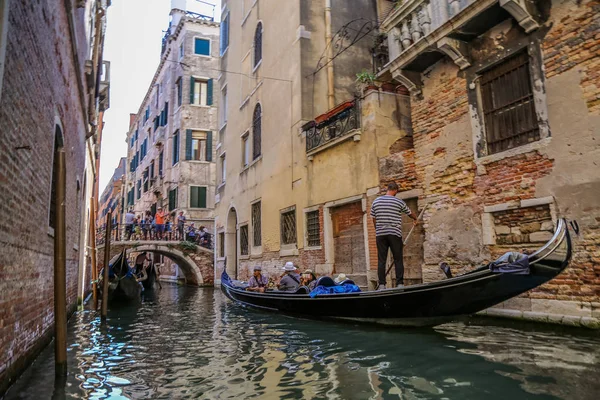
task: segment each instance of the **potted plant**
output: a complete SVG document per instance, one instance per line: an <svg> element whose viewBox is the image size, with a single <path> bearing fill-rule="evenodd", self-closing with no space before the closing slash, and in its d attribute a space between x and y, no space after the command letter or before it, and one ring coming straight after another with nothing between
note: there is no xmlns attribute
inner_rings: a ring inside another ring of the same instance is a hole
<svg viewBox="0 0 600 400"><path fill-rule="evenodd" d="M377 90L378 86L375 83L376 75L366 70L364 70L361 72L356 74L357 78L356 80L358 88L363 93L369 90Z"/></svg>

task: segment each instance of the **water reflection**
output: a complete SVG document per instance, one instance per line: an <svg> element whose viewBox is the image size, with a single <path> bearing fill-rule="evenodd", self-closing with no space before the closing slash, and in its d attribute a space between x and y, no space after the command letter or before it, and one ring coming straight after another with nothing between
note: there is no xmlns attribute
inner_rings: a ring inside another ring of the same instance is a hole
<svg viewBox="0 0 600 400"><path fill-rule="evenodd" d="M375 327L297 319L247 310L226 300L219 291L165 286L157 295L147 295L140 306L110 311L107 328L101 325L97 314L89 312L77 313L70 323L69 342L69 374L66 384L52 392L54 385L52 347L48 348L8 393L6 398L90 398L94 399L201 398L330 398L353 399L502 399L595 398L600 388L597 377L599 372L600 338L579 331L559 332L533 328L513 327L509 324L455 323L433 329L393 330Z"/></svg>

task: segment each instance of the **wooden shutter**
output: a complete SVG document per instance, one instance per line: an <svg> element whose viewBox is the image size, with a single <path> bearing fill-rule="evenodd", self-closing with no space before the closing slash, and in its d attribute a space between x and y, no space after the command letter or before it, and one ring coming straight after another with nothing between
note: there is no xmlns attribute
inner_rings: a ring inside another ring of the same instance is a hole
<svg viewBox="0 0 600 400"><path fill-rule="evenodd" d="M165 103L164 112L164 122L163 126L166 126L168 122L168 117L169 103L167 102Z"/></svg>
<svg viewBox="0 0 600 400"><path fill-rule="evenodd" d="M194 77L191 77L190 82L190 104L194 104L194 97L195 81L196 81Z"/></svg>
<svg viewBox="0 0 600 400"><path fill-rule="evenodd" d="M186 152L185 159L187 160L191 160L192 158L192 130L187 128L186 133Z"/></svg>
<svg viewBox="0 0 600 400"><path fill-rule="evenodd" d="M209 79L207 82L207 97L206 104L210 106L211 105L213 104L213 79Z"/></svg>
<svg viewBox="0 0 600 400"><path fill-rule="evenodd" d="M199 205L200 208L206 208L206 200L207 188L205 187L198 187L198 191Z"/></svg>
<svg viewBox="0 0 600 400"><path fill-rule="evenodd" d="M212 131L207 131L206 134L206 161L212 162L212 152L213 154L212 147Z"/></svg>

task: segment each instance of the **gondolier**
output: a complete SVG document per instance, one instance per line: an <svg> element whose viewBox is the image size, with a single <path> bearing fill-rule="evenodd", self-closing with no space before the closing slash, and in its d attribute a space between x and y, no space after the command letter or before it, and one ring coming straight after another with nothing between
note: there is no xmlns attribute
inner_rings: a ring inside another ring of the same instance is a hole
<svg viewBox="0 0 600 400"><path fill-rule="evenodd" d="M418 224L418 218L408 207L404 201L395 197L398 192L398 186L394 181L388 184L386 195L377 198L373 203L370 214L373 220L376 232L376 239L378 259L378 285L377 290L386 289L386 273L385 269L388 252L390 248L394 259L397 287L403 286L404 269L403 262L402 216L402 214L406 214L414 220L414 225Z"/></svg>

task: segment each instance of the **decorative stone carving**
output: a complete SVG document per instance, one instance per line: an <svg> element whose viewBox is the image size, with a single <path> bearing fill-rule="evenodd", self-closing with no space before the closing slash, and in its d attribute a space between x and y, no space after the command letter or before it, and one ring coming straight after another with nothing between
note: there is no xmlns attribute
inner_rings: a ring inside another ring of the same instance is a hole
<svg viewBox="0 0 600 400"><path fill-rule="evenodd" d="M420 25L425 36L429 34L431 30L431 19L429 15L428 9L426 4L421 7L420 8L418 12L418 17L419 25Z"/></svg>
<svg viewBox="0 0 600 400"><path fill-rule="evenodd" d="M410 91L411 95L416 95L421 93L421 85L420 74L416 72L401 70L400 68L395 70L391 71L393 78L400 82Z"/></svg>
<svg viewBox="0 0 600 400"><path fill-rule="evenodd" d="M416 13L412 15L411 24L411 31L413 42L416 43L423 35L423 33L418 20L417 14Z"/></svg>
<svg viewBox="0 0 600 400"><path fill-rule="evenodd" d="M466 68L471 65L467 57L467 46L464 42L446 37L441 39L437 43L438 49L446 54L458 65L461 70Z"/></svg>
<svg viewBox="0 0 600 400"><path fill-rule="evenodd" d="M408 26L408 22L405 20L402 25L401 32L401 42L404 50L406 50L411 46L412 42L411 37Z"/></svg>
<svg viewBox="0 0 600 400"><path fill-rule="evenodd" d="M529 33L535 29L540 28L538 22L534 19L527 6L525 0L500 0L499 3L501 7L505 9L516 19L518 23L522 26L526 33ZM535 7L532 3L530 7Z"/></svg>

